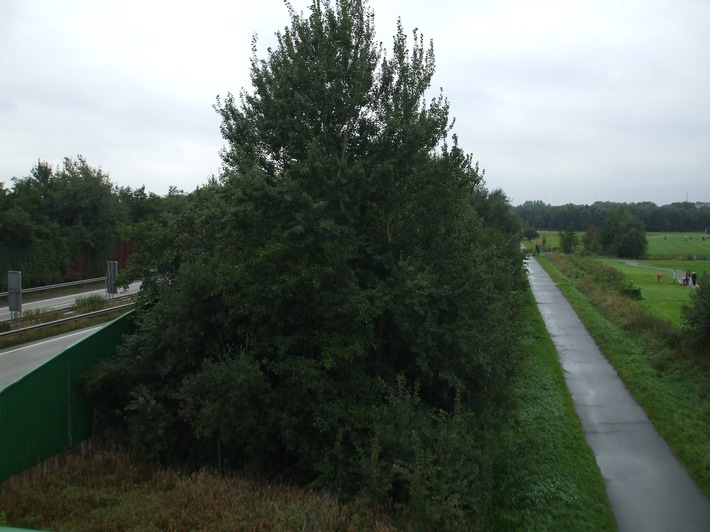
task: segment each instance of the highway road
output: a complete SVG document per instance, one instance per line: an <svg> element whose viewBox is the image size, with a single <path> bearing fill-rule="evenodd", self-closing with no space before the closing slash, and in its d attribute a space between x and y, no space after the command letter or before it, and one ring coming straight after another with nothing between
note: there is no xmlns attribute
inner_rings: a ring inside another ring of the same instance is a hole
<svg viewBox="0 0 710 532"><path fill-rule="evenodd" d="M79 297L85 297L91 295L98 294L105 298L107 296L105 288L101 289L46 299L40 299L23 302L22 307L22 311L40 309L47 310L61 309L73 305L75 300ZM121 291L118 295L125 295L137 293L142 282L138 281L130 284L128 288L125 292ZM4 303L0 310L0 322L10 320L10 314L8 304Z"/></svg>
<svg viewBox="0 0 710 532"><path fill-rule="evenodd" d="M74 331L53 337L0 350L0 391L32 371L68 347L102 328L104 324Z"/></svg>

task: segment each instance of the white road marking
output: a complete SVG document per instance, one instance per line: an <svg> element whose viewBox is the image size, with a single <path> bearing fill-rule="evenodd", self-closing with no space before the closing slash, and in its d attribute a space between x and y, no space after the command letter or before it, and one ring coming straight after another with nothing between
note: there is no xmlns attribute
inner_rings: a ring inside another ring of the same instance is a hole
<svg viewBox="0 0 710 532"><path fill-rule="evenodd" d="M102 326L92 328L56 337L40 342L30 344L26 346L14 349L9 351L1 352L0 355L1 356L9 354L26 349L35 348L35 347L73 336L83 334L100 329Z"/></svg>

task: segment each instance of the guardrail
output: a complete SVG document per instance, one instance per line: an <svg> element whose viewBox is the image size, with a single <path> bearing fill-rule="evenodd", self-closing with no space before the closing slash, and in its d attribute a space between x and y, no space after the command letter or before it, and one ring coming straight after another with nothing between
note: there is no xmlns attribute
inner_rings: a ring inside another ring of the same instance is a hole
<svg viewBox="0 0 710 532"><path fill-rule="evenodd" d="M96 311L60 319L40 324L30 326L10 331L0 333L0 338L10 337L21 334L68 323L82 319L86 319L112 313L116 311L126 310L134 306L133 302L127 304L110 307Z"/></svg>
<svg viewBox="0 0 710 532"><path fill-rule="evenodd" d="M83 280L44 286L24 289L22 289L21 293L28 293L37 292L54 289L63 288L74 286L79 286L83 284L90 284L105 281L107 277L102 277ZM7 297L9 294L9 292L1 292L0 297Z"/></svg>

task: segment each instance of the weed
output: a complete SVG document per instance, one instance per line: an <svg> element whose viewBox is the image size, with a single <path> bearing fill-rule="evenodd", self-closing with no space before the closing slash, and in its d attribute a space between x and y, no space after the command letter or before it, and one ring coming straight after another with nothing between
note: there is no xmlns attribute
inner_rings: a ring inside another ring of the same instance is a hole
<svg viewBox="0 0 710 532"><path fill-rule="evenodd" d="M89 295L76 297L74 310L78 313L87 313L103 309L106 302L102 296L98 294L93 294Z"/></svg>
<svg viewBox="0 0 710 532"><path fill-rule="evenodd" d="M341 504L328 495L286 485L267 483L243 477L225 478L215 472L203 470L190 473L157 469L133 462L126 453L119 451L98 451L87 459L77 456L67 458L66 466L59 472L27 486L17 485L5 493L3 502L12 508L7 517L10 524L45 529L97 530L139 529L182 530L301 530L306 523L309 530L354 530L353 523L359 523L358 529L384 531L393 529L387 517L378 510L361 509Z"/></svg>
<svg viewBox="0 0 710 532"><path fill-rule="evenodd" d="M57 310L47 310L36 308L38 309L29 309L24 311L22 315L22 326L25 327L32 325L46 323L60 319L62 316L62 312Z"/></svg>

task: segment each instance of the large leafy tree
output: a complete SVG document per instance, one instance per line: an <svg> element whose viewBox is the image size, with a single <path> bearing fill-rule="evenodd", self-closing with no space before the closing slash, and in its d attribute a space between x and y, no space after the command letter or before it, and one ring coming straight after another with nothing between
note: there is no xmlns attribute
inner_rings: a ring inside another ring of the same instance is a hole
<svg viewBox="0 0 710 532"><path fill-rule="evenodd" d="M631 214L627 208L621 206L608 214L600 233L601 246L605 254L616 256L623 258L643 258L647 248L646 234L644 229L643 222Z"/></svg>
<svg viewBox="0 0 710 532"><path fill-rule="evenodd" d="M63 232L75 253L84 256L87 262L85 268L91 272L100 272L105 268L105 264L118 240L117 220L118 216L118 203L109 176L99 167L91 167L83 156L79 156L75 159L66 158L50 182L48 209L50 218L63 228Z"/></svg>
<svg viewBox="0 0 710 532"><path fill-rule="evenodd" d="M447 511L456 512L484 505L486 476L490 434L483 428L493 426L516 358L515 301L523 279L516 224L508 214L503 193L488 194L477 166L449 137L448 103L442 96L426 101L434 69L433 48L415 31L411 45L399 25L390 56L375 41L372 13L357 0L313 1L308 17L290 9L291 21L265 59L258 59L255 43L251 68L253 91L217 101L225 142L222 179L190 195L185 211L169 223L163 235L136 255L152 306L138 314L138 333L129 338L119 358L97 370L91 382L116 412L116 397L134 447L156 456L200 459L217 453L219 461L293 476L297 480L337 486L342 493L417 502L410 509L457 500ZM466 451L453 455L436 451L447 444ZM448 487L451 473L461 479Z"/></svg>
<svg viewBox="0 0 710 532"><path fill-rule="evenodd" d="M99 275L105 272L106 261L117 242L118 232L118 202L108 175L99 168L93 167L81 155L76 158L65 158L63 164L54 169L47 162L39 161L25 178L14 178L12 191L6 196L7 207L0 215L0 241L16 245L19 257L13 260L13 267L24 270L24 279L33 284L43 284Z"/></svg>

